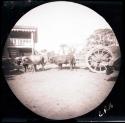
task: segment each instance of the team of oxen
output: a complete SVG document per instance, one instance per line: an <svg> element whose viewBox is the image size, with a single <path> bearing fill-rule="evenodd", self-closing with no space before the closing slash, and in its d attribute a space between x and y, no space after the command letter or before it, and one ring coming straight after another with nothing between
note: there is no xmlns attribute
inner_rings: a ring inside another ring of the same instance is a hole
<svg viewBox="0 0 125 123"><path fill-rule="evenodd" d="M58 55L51 57L46 57L42 55L32 55L28 56L16 57L15 59L15 63L19 66L23 66L25 71L25 72L29 70L30 66L32 69L32 71L37 71L37 65L41 65L42 66L42 70L45 70L45 66L47 63L52 64L56 64L60 70L61 69L63 68L63 64L69 65L70 70L71 69L74 69L76 64L76 60L74 55L73 54L69 54L67 55Z"/></svg>

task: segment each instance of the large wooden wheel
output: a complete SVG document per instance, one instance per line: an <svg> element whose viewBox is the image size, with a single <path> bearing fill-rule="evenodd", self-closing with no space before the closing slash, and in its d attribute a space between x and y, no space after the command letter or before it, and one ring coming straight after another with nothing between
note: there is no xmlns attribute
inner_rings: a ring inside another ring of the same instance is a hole
<svg viewBox="0 0 125 123"><path fill-rule="evenodd" d="M100 73L105 73L107 68L105 67L110 64L111 64L113 59L113 55L112 53L108 48L104 47L95 47L97 48L89 49L91 50L87 53L86 60L87 67L93 72Z"/></svg>

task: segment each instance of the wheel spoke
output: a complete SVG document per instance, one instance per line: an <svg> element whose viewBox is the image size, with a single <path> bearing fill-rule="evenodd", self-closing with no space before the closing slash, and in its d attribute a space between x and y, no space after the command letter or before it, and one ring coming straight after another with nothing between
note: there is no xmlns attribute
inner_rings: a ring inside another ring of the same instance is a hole
<svg viewBox="0 0 125 123"><path fill-rule="evenodd" d="M102 71L101 67L102 69L101 65L99 71Z"/></svg>
<svg viewBox="0 0 125 123"><path fill-rule="evenodd" d="M97 58L96 53L94 51L93 56Z"/></svg>
<svg viewBox="0 0 125 123"><path fill-rule="evenodd" d="M98 58L95 54L92 59L93 61L97 62Z"/></svg>
<svg viewBox="0 0 125 123"><path fill-rule="evenodd" d="M109 57L109 53L107 52L102 56L104 56L108 55Z"/></svg>

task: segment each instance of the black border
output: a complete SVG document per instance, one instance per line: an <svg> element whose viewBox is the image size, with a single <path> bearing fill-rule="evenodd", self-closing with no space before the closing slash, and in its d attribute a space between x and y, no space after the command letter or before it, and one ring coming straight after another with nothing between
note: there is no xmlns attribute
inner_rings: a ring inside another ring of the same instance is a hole
<svg viewBox="0 0 125 123"><path fill-rule="evenodd" d="M74 121L78 122L107 121L116 121L120 120L121 121L125 120L124 101L125 92L124 86L125 88L124 79L125 81L124 75L124 71L123 66L124 68L123 52L125 48L124 46L123 33L123 1L121 0L108 0L110 1L102 0L104 1L98 0L94 0L96 1L90 0L79 0L75 1L71 0L69 1L74 2L81 4L82 4L92 9L98 13L105 18L112 28L119 42L119 43L121 50L121 54L122 56L120 73L116 84L111 93L103 103L93 111L83 116L69 120L57 121L51 120L38 116L30 111L21 104L14 95L9 88L5 80L2 70L1 69L0 76L0 85L0 90L2 90L2 94L0 96L1 100L0 102L2 107L0 107L0 111L1 121L4 122L14 122L18 121L27 122L38 122L40 121L47 122L51 121L56 122L66 122L66 121L70 122ZM0 54L1 52L2 53L5 42L8 36L10 31L18 20L27 12L33 8L38 6L39 5L49 2L54 2L51 0L52 1L44 0L40 1L32 0L27 0L23 1L4 1L2 2L1 13L1 31L0 50ZM102 109L106 105L111 101L113 103L114 107L110 113L109 113L105 116L101 118L98 117L98 111ZM2 54L1 53L1 58L2 58Z"/></svg>

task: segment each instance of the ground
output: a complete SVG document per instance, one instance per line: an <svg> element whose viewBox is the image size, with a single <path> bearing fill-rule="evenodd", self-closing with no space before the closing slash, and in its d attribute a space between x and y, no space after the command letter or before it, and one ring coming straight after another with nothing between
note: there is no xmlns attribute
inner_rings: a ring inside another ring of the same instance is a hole
<svg viewBox="0 0 125 123"><path fill-rule="evenodd" d="M89 71L88 69L84 68L76 69L72 70L68 69L59 70L56 65L51 65L51 69L49 65L48 64L45 71L29 72L23 73L25 72L11 72L11 75L5 75L8 83L10 87L19 100L27 107L34 112L44 117L52 119L67 119L79 116L85 114L89 112L95 108L100 104L101 104L111 91L115 83L115 81L107 81L107 80L110 76L110 75L95 73ZM116 71L116 75L117 77L117 73Z"/></svg>

